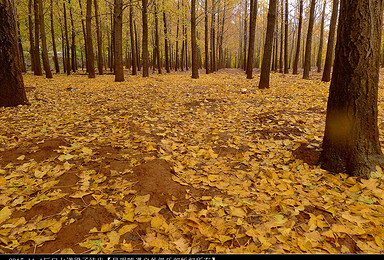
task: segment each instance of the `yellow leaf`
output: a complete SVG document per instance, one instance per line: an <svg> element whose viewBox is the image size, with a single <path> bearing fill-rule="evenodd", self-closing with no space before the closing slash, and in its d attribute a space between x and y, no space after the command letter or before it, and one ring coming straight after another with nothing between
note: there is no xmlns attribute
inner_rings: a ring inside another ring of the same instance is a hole
<svg viewBox="0 0 384 260"><path fill-rule="evenodd" d="M58 221L56 223L49 227L49 228L52 232L56 234L56 233L60 232L59 231L62 227L62 222Z"/></svg>
<svg viewBox="0 0 384 260"><path fill-rule="evenodd" d="M188 241L189 240L187 240L182 237L177 240L173 242L176 246L176 249L180 251L182 253L189 253L188 247L189 249Z"/></svg>
<svg viewBox="0 0 384 260"><path fill-rule="evenodd" d="M232 216L239 217L245 217L246 215L246 211L242 208L231 206L230 205L231 214Z"/></svg>
<svg viewBox="0 0 384 260"><path fill-rule="evenodd" d="M124 242L120 245L122 246L120 246L122 250L129 253L133 252L133 248L131 243L126 243L125 239Z"/></svg>
<svg viewBox="0 0 384 260"><path fill-rule="evenodd" d="M110 231L112 232L107 233L107 237L108 237L110 241L109 240L109 245L112 247L118 244L119 243L120 235L119 233L115 231Z"/></svg>
<svg viewBox="0 0 384 260"><path fill-rule="evenodd" d="M87 147L83 147L81 150L81 152L87 155L92 155L93 152L92 149L91 149Z"/></svg>
<svg viewBox="0 0 384 260"><path fill-rule="evenodd" d="M220 235L219 234L218 239L222 244L230 240L232 240L232 237L225 235Z"/></svg>
<svg viewBox="0 0 384 260"><path fill-rule="evenodd" d="M0 223L1 223L8 219L12 213L12 210L7 207L5 207L1 210L0 211Z"/></svg>
<svg viewBox="0 0 384 260"><path fill-rule="evenodd" d="M118 233L121 235L125 234L126 233L130 232L135 228L137 227L137 224L127 224L129 225L125 225L119 229Z"/></svg>
<svg viewBox="0 0 384 260"><path fill-rule="evenodd" d="M110 224L106 223L107 224L103 224L101 228L100 232L106 232L111 231L111 227Z"/></svg>
<svg viewBox="0 0 384 260"><path fill-rule="evenodd" d="M16 158L18 160L24 160L25 159L25 155L22 155Z"/></svg>
<svg viewBox="0 0 384 260"><path fill-rule="evenodd" d="M60 252L60 254L75 254L75 252L70 248L64 248L66 249L62 249Z"/></svg>
<svg viewBox="0 0 384 260"><path fill-rule="evenodd" d="M78 191L74 194L69 196L72 198L81 198L87 195L93 193L91 192L82 191Z"/></svg>

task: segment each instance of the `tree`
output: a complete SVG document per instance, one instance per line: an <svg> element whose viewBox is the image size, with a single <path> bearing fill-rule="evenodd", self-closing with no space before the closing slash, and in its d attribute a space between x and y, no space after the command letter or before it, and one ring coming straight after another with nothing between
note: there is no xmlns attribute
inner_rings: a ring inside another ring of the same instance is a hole
<svg viewBox="0 0 384 260"><path fill-rule="evenodd" d="M155 20L155 53L157 62L158 72L160 75L162 72L161 67L162 67L161 63L160 50L159 36L158 23L158 3L156 2L154 3L155 7L155 12L154 16Z"/></svg>
<svg viewBox="0 0 384 260"><path fill-rule="evenodd" d="M198 70L197 51L196 31L196 0L191 0L191 38L192 58L192 78L195 79L199 78Z"/></svg>
<svg viewBox="0 0 384 260"><path fill-rule="evenodd" d="M293 66L293 73L291 73L295 75L298 74L298 64L300 53L301 35L302 26L302 22L303 14L302 16L303 10L303 0L299 0L299 16L298 29L297 42L296 47L296 51Z"/></svg>
<svg viewBox="0 0 384 260"><path fill-rule="evenodd" d="M148 10L147 12L148 6L148 0L142 0L142 21L143 25L142 32L143 33L142 40L142 52L143 72L143 77L148 77L149 75L149 61L148 42Z"/></svg>
<svg viewBox="0 0 384 260"><path fill-rule="evenodd" d="M321 71L322 57L323 44L324 32L324 24L325 14L326 0L324 0L323 7L321 23L320 34L320 40L318 53L317 60L317 72L319 72Z"/></svg>
<svg viewBox="0 0 384 260"><path fill-rule="evenodd" d="M206 74L208 74L210 73L209 60L209 38L208 13L208 0L205 0L204 15L204 26L205 44L205 66Z"/></svg>
<svg viewBox="0 0 384 260"><path fill-rule="evenodd" d="M168 42L168 34L167 21L165 12L164 1L163 2L163 15L164 33L164 39L165 61L165 68L167 73L170 73L169 54L169 52L168 47L169 49Z"/></svg>
<svg viewBox="0 0 384 260"><path fill-rule="evenodd" d="M33 71L35 71L35 67L34 62L35 64L35 60L34 53L35 55L34 39L33 31L32 12L32 0L28 0L28 22L29 36L30 48L30 52L31 66Z"/></svg>
<svg viewBox="0 0 384 260"><path fill-rule="evenodd" d="M65 65L65 70L68 76L69 74L70 76L70 66L69 49L69 42L68 29L67 22L66 7L65 2L67 1L63 1L64 22L65 36L66 49L62 51L65 53L63 60L63 61ZM88 66L87 67L88 69Z"/></svg>
<svg viewBox="0 0 384 260"><path fill-rule="evenodd" d="M381 29L382 23L382 0L343 0L341 4L334 67L327 106L325 133L322 146L323 150L320 159L321 167L334 173L343 172L355 176L368 177L371 171L375 171L375 166L384 162L379 140L378 123L378 109L377 105L380 56Z"/></svg>
<svg viewBox="0 0 384 260"><path fill-rule="evenodd" d="M98 0L94 0L95 15L96 27L97 42L98 52L97 59L98 57L98 69L99 75L103 75L103 68L102 41L102 32L100 29L100 22L99 13Z"/></svg>
<svg viewBox="0 0 384 260"><path fill-rule="evenodd" d="M37 0L39 12L40 30L40 34L42 45L42 51L43 65L46 76L46 78L53 78L52 73L50 69L50 65L49 63L47 47L45 30L45 26L42 2L41 0Z"/></svg>
<svg viewBox="0 0 384 260"><path fill-rule="evenodd" d="M35 27L35 32L34 59L34 65L35 69L34 71L34 75L42 75L42 71L40 57L39 39L40 33L39 34L40 27L40 23L38 5L38 0L34 0L34 7Z"/></svg>
<svg viewBox="0 0 384 260"><path fill-rule="evenodd" d="M132 58L132 75L136 75L137 73L137 65L136 52L136 48L134 36L133 23L133 0L130 0L129 13L129 19L130 37L131 48Z"/></svg>
<svg viewBox="0 0 384 260"><path fill-rule="evenodd" d="M92 0L87 0L86 11L86 38L87 44L86 48L87 54L87 63L88 77L91 78L95 78L95 77L94 56L92 38L91 19L92 21Z"/></svg>
<svg viewBox="0 0 384 260"><path fill-rule="evenodd" d="M18 39L15 4L13 0L2 0L0 3L0 62L1 66L0 73L0 107L8 107L29 104L26 95L22 76L21 59L18 46Z"/></svg>
<svg viewBox="0 0 384 260"><path fill-rule="evenodd" d="M305 55L304 62L304 68L303 79L309 79L309 75L311 68L311 53L312 39L313 29L314 19L314 15L316 0L311 0L310 11L309 21L308 28L306 43Z"/></svg>
<svg viewBox="0 0 384 260"><path fill-rule="evenodd" d="M114 3L114 29L115 33L114 34L115 38L114 43L114 58L115 66L114 64L115 72L115 80L116 82L120 82L124 81L123 55L122 46L122 27L123 5L123 1L121 0L115 0Z"/></svg>
<svg viewBox="0 0 384 260"><path fill-rule="evenodd" d="M269 81L271 61L272 49L274 37L275 25L276 21L277 5L277 0L270 0L269 3L269 7L267 19L267 28L265 40L263 58L261 68L261 72L260 77L259 86L258 86L260 89L269 88Z"/></svg>
<svg viewBox="0 0 384 260"><path fill-rule="evenodd" d="M285 38L284 39L284 74L287 74L289 71L288 53L288 0L285 0L285 17L284 26L285 24L284 34Z"/></svg>
<svg viewBox="0 0 384 260"><path fill-rule="evenodd" d="M331 69L333 62L333 52L335 39L336 25L337 21L338 11L339 0L334 0L333 2L333 6L331 18L330 25L328 40L326 57L324 67L322 78L322 81L329 82L331 78Z"/></svg>
<svg viewBox="0 0 384 260"><path fill-rule="evenodd" d="M51 0L50 3L50 15L51 31L52 47L54 55L54 59L53 57L55 69L56 73L60 73L60 69L59 65L57 52L56 45L55 34L54 29L53 12L53 0Z"/></svg>
<svg viewBox="0 0 384 260"><path fill-rule="evenodd" d="M255 38L256 21L257 17L257 0L250 0L250 23L249 34L248 55L246 72L247 74L247 79L252 79L253 61L254 52Z"/></svg>

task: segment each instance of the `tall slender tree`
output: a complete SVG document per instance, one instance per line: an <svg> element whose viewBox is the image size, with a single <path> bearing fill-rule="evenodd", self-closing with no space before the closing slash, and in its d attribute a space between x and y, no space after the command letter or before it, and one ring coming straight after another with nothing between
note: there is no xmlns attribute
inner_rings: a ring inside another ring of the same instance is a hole
<svg viewBox="0 0 384 260"><path fill-rule="evenodd" d="M246 72L247 74L247 79L252 79L253 63L254 56L255 36L256 30L255 32L256 27L257 11L257 0L250 0L250 19L249 34L248 55Z"/></svg>
<svg viewBox="0 0 384 260"><path fill-rule="evenodd" d="M65 39L65 50L63 50L64 56L64 61L63 61L65 65L65 70L68 76L71 72L70 66L69 49L69 40L68 31L67 18L66 5L66 1L63 1L64 22L64 23L64 27L65 33L64 31Z"/></svg>
<svg viewBox="0 0 384 260"><path fill-rule="evenodd" d="M285 0L285 13L284 30L284 74L286 74L289 72L289 68L288 51L289 51L288 48L288 0Z"/></svg>
<svg viewBox="0 0 384 260"><path fill-rule="evenodd" d="M34 67L35 60L34 53L35 55L34 38L33 32L32 11L32 4L33 0L28 0L28 22L29 36L30 48L30 52L31 66L33 71L35 71L35 65Z"/></svg>
<svg viewBox="0 0 384 260"><path fill-rule="evenodd" d="M323 5L322 16L321 20L320 35L320 40L317 59L317 72L319 72L321 71L322 59L323 46L324 30L325 11L326 5L326 0L324 0Z"/></svg>
<svg viewBox="0 0 384 260"><path fill-rule="evenodd" d="M115 80L116 82L120 82L124 81L123 55L122 36L122 28L123 6L123 1L121 0L115 0L114 3L114 29L115 33L114 34L115 38L114 43L114 59L115 65L114 63L115 73Z"/></svg>
<svg viewBox="0 0 384 260"><path fill-rule="evenodd" d="M300 53L301 35L302 27L303 9L303 0L299 0L299 19L298 23L297 40L296 49L294 61L293 66L293 74L298 74L298 65Z"/></svg>
<svg viewBox="0 0 384 260"><path fill-rule="evenodd" d="M162 10L163 16L164 34L164 43L165 61L165 68L167 73L170 73L169 51L168 34L167 22L165 9L164 2L163 0L163 12Z"/></svg>
<svg viewBox="0 0 384 260"><path fill-rule="evenodd" d="M86 9L86 34L87 44L86 48L87 54L87 61L88 77L91 78L95 78L94 56L93 48L92 31L91 25L92 21L92 0L87 0Z"/></svg>
<svg viewBox="0 0 384 260"><path fill-rule="evenodd" d="M317 0L311 0L310 9L310 14L309 19L307 36L306 41L305 57L304 62L304 68L303 79L309 79L309 75L311 68L311 56L312 40L313 32L314 16L316 1Z"/></svg>
<svg viewBox="0 0 384 260"><path fill-rule="evenodd" d="M333 62L333 52L335 40L335 36L337 20L338 12L339 0L333 0L333 5L331 18L330 25L328 40L327 47L327 51L326 56L323 73L322 77L322 81L329 82L331 78L331 69Z"/></svg>
<svg viewBox="0 0 384 260"><path fill-rule="evenodd" d="M199 78L198 69L197 50L196 31L196 0L191 0L191 37L192 61L192 78L195 79Z"/></svg>
<svg viewBox="0 0 384 260"><path fill-rule="evenodd" d="M49 61L48 54L46 39L45 26L43 8L43 4L41 0L37 0L38 2L39 13L40 29L40 34L42 45L42 53L43 65L46 77L47 78L51 78L53 77L52 74L50 67Z"/></svg>
<svg viewBox="0 0 384 260"><path fill-rule="evenodd" d="M2 67L0 70L0 107L8 107L29 104L26 96L22 74L21 61L18 45L18 37L15 5L14 0L2 0L0 3L0 63Z"/></svg>
<svg viewBox="0 0 384 260"><path fill-rule="evenodd" d="M58 60L58 56L57 52L55 34L54 28L53 11L53 0L51 0L50 3L50 15L51 33L52 47L54 55L53 58L55 69L56 73L60 73L60 69Z"/></svg>
<svg viewBox="0 0 384 260"><path fill-rule="evenodd" d="M129 19L130 37L131 48L132 60L132 75L136 75L137 73L137 65L136 48L135 39L133 25L133 0L130 0L129 13Z"/></svg>
<svg viewBox="0 0 384 260"><path fill-rule="evenodd" d="M142 0L142 21L143 25L142 30L142 52L143 72L143 77L148 77L149 75L149 61L148 42L148 0Z"/></svg>
<svg viewBox="0 0 384 260"><path fill-rule="evenodd" d="M262 59L261 72L260 77L259 86L258 86L260 89L269 88L269 83L270 71L271 63L272 49L274 38L275 25L276 21L277 5L277 0L270 0L269 3L269 7L267 19L267 28L264 46L263 61Z"/></svg>
<svg viewBox="0 0 384 260"><path fill-rule="evenodd" d="M38 0L34 0L34 7L35 27L35 39L34 44L35 42L34 48L35 46L34 55L35 60L34 63L35 68L34 72L34 75L42 75L42 71L40 57L40 49L39 45L40 33L40 20L38 4Z"/></svg>
<svg viewBox="0 0 384 260"><path fill-rule="evenodd" d="M321 158L321 167L335 173L343 172L355 176L369 177L371 171L376 171L376 165L384 165L384 159L380 146L378 124L378 90L381 36L383 8L383 0L342 0L341 4L334 67L327 106L326 121Z"/></svg>
<svg viewBox="0 0 384 260"><path fill-rule="evenodd" d="M209 60L209 34L208 15L208 0L205 0L204 11L204 26L205 44L205 66L206 74L208 74L210 73Z"/></svg>
<svg viewBox="0 0 384 260"><path fill-rule="evenodd" d="M159 40L158 19L159 21L158 16L159 15L158 8L158 4L155 0L155 12L154 16L155 20L155 53L157 66L158 72L160 75L162 72L162 68L160 53L160 44Z"/></svg>
<svg viewBox="0 0 384 260"><path fill-rule="evenodd" d="M97 40L98 56L97 54L98 62L97 60L98 67L98 71L99 75L103 75L104 74L103 69L103 60L102 41L102 31L100 28L99 8L98 4L98 0L94 0L95 16L96 32Z"/></svg>

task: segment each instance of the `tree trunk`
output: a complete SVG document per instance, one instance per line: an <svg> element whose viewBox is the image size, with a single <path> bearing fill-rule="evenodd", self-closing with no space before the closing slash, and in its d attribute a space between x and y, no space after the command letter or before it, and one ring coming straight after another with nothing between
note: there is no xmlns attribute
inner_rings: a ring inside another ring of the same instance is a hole
<svg viewBox="0 0 384 260"><path fill-rule="evenodd" d="M253 63L254 52L255 40L256 18L257 20L257 0L250 0L250 19L249 34L248 55L246 72L247 74L247 79L252 79Z"/></svg>
<svg viewBox="0 0 384 260"><path fill-rule="evenodd" d="M160 75L162 72L161 67L162 67L161 63L160 50L159 36L158 27L158 6L156 1L155 4L155 34L156 58L157 62L158 72Z"/></svg>
<svg viewBox="0 0 384 260"><path fill-rule="evenodd" d="M198 69L197 50L196 31L196 0L191 0L191 45L192 57L192 78L195 79L199 78Z"/></svg>
<svg viewBox="0 0 384 260"><path fill-rule="evenodd" d="M26 67L24 55L21 39L20 34L20 28L19 21L17 21L18 38L18 43L19 51L22 63L22 72L26 72Z"/></svg>
<svg viewBox="0 0 384 260"><path fill-rule="evenodd" d="M323 43L324 33L324 26L325 12L326 0L324 0L323 7L322 17L321 21L320 36L320 40L318 53L317 60L317 72L319 72L321 71L322 59Z"/></svg>
<svg viewBox="0 0 384 260"><path fill-rule="evenodd" d="M54 55L53 59L56 73L60 73L60 69L59 65L57 52L56 45L55 34L54 29L53 12L53 0L51 0L50 5L51 3L50 10L50 16L51 28L51 32L52 46Z"/></svg>
<svg viewBox="0 0 384 260"><path fill-rule="evenodd" d="M69 12L70 12L71 28L71 36L72 40L71 47L71 67L73 72L76 72L77 68L77 58L75 40L75 32L74 21L72 13L72 6L70 5ZM71 0L68 0L69 4L70 4L70 1Z"/></svg>
<svg viewBox="0 0 384 260"><path fill-rule="evenodd" d="M216 64L215 63L216 59L215 46L215 1L213 0L212 6L211 17L211 34L210 45L211 51L210 49L211 58L210 56L211 64L210 71L213 72L215 71ZM245 69L244 66L243 68ZM244 59L245 61L245 58Z"/></svg>
<svg viewBox="0 0 384 260"><path fill-rule="evenodd" d="M169 55L168 33L167 22L166 17L165 10L163 10L163 15L164 33L164 41L165 59L165 68L167 73L170 73ZM163 8L165 8L164 5Z"/></svg>
<svg viewBox="0 0 384 260"><path fill-rule="evenodd" d="M260 79L259 86L258 86L260 89L269 88L269 81L270 73L271 59L272 49L274 38L275 25L276 21L277 5L277 0L270 0L269 4L269 8L267 20L267 29L265 41L264 46L263 60L262 61Z"/></svg>
<svg viewBox="0 0 384 260"><path fill-rule="evenodd" d="M280 25L280 45L279 62L279 73L283 73L283 52L284 48L283 47L284 29L284 19L283 15L284 7L283 0L280 0L281 6L280 14L281 18Z"/></svg>
<svg viewBox="0 0 384 260"><path fill-rule="evenodd" d="M0 3L0 64L2 64L2 68L0 71L0 107L9 107L29 104L26 95L22 75L21 62L18 45L18 38L16 18L16 12L14 2L14 0L2 0Z"/></svg>
<svg viewBox="0 0 384 260"><path fill-rule="evenodd" d="M42 76L42 71L40 57L39 39L40 37L40 24L39 17L38 4L38 0L34 0L34 6L35 26L35 43L34 48L35 46L34 56L35 60L34 64L35 66L34 75Z"/></svg>
<svg viewBox="0 0 384 260"><path fill-rule="evenodd" d="M148 42L148 11L147 13L148 5L148 0L142 0L142 21L143 25L142 32L143 33L142 38L142 52L143 72L143 77L148 77L149 75L149 61Z"/></svg>
<svg viewBox="0 0 384 260"><path fill-rule="evenodd" d="M103 64L102 39L102 32L100 29L100 22L99 13L98 0L94 0L95 15L96 27L97 43L98 49L98 56L97 54L98 62L98 71L99 75L103 75Z"/></svg>
<svg viewBox="0 0 384 260"><path fill-rule="evenodd" d="M134 20L134 25L135 39L135 43L137 59L136 58L137 62L137 70L140 71L141 67L140 53L140 49L138 35L136 26L136 22Z"/></svg>
<svg viewBox="0 0 384 260"><path fill-rule="evenodd" d="M42 53L43 65L46 76L46 78L53 78L52 73L50 69L47 47L45 29L44 17L43 10L43 5L42 0L37 0L38 2L40 27L40 34L42 45Z"/></svg>
<svg viewBox="0 0 384 260"><path fill-rule="evenodd" d="M208 21L208 0L205 0L205 4L204 15L205 15L204 20L205 32L204 30L205 36L205 66L206 74L208 74L210 73L209 62L209 38Z"/></svg>
<svg viewBox="0 0 384 260"><path fill-rule="evenodd" d="M95 78L94 56L93 48L92 35L91 23L92 15L92 0L87 0L86 11L86 32L87 44L86 48L87 54L87 61L88 77L91 78Z"/></svg>
<svg viewBox="0 0 384 260"><path fill-rule="evenodd" d="M302 27L303 9L303 0L300 0L299 7L299 16L298 29L297 40L296 51L293 66L293 74L296 75L298 74L298 65L300 53L301 35Z"/></svg>
<svg viewBox="0 0 384 260"><path fill-rule="evenodd" d="M133 0L130 0L129 15L129 19L130 37L131 46L132 60L132 75L136 75L137 73L137 69L136 50L134 37L133 22Z"/></svg>
<svg viewBox="0 0 384 260"><path fill-rule="evenodd" d="M304 63L304 68L303 79L309 79L309 75L311 68L311 55L312 39L313 29L314 19L314 15L316 0L311 0L310 11L309 21L308 28L307 36L306 41L306 45Z"/></svg>
<svg viewBox="0 0 384 260"><path fill-rule="evenodd" d="M35 67L34 65L35 59L34 54L35 50L34 43L33 29L32 14L32 0L29 0L28 3L28 23L29 33L30 49L30 53L31 65L32 71L35 71Z"/></svg>
<svg viewBox="0 0 384 260"><path fill-rule="evenodd" d="M326 57L325 61L323 74L322 79L322 81L329 82L331 78L331 69L333 62L333 53L335 38L336 26L337 22L338 10L339 0L333 0L333 6L331 18L330 25L328 40Z"/></svg>
<svg viewBox="0 0 384 260"><path fill-rule="evenodd" d="M175 71L177 71L179 67L179 16L177 16L176 34L176 40L175 57ZM179 9L179 0L177 2L177 9Z"/></svg>
<svg viewBox="0 0 384 260"><path fill-rule="evenodd" d="M288 51L289 51L288 48L288 0L285 0L285 19L284 23L285 27L284 38L285 36L284 43L284 74L286 74L289 72L289 68Z"/></svg>
<svg viewBox="0 0 384 260"><path fill-rule="evenodd" d="M384 161L380 146L377 116L378 116L378 108L377 104L380 57L381 28L382 24L382 0L370 0L350 1L345 0L341 2L340 14L335 57L334 70L330 87L326 118L325 132L323 142L323 150L321 156L321 167L335 173L343 172L355 176L369 177L371 171L375 171L375 165L382 165Z"/></svg>
<svg viewBox="0 0 384 260"><path fill-rule="evenodd" d="M245 0L244 15L244 33L243 38L244 36L243 56L244 54L243 59L242 68L243 68L245 72L247 67L246 61L247 63L247 23L247 12L248 4L247 0Z"/></svg>
<svg viewBox="0 0 384 260"><path fill-rule="evenodd" d="M87 57L87 41L85 25L84 26L83 12L81 0L79 0L80 13L81 17L81 22L83 35L84 41L85 54L86 66L87 67L86 70L88 73L87 60L88 60ZM83 69L83 65L82 63L82 67ZM83 59L82 62L83 64Z"/></svg>
<svg viewBox="0 0 384 260"><path fill-rule="evenodd" d="M121 0L115 0L114 3L114 28L115 32L114 34L115 38L114 43L114 59L115 63L114 68L115 66L115 80L116 82L120 82L124 81L123 55L122 40L122 27L123 5L123 1Z"/></svg>
<svg viewBox="0 0 384 260"><path fill-rule="evenodd" d="M64 57L65 55L64 61L65 59L65 66L67 75L70 75L70 66L69 49L69 41L68 30L67 21L66 8L65 1L63 1L63 5L64 19L65 39L66 45L65 53Z"/></svg>

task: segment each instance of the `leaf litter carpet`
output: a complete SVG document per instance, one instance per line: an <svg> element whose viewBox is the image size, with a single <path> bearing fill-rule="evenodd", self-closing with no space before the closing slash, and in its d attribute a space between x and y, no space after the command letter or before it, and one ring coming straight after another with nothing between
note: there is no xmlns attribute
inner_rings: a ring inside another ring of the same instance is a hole
<svg viewBox="0 0 384 260"><path fill-rule="evenodd" d="M189 73L174 73L166 75L152 75L148 78L127 75L125 82L115 83L112 75L98 76L94 80L82 75L57 75L51 80L27 74L24 78L28 97L32 105L13 108L0 108L0 253L270 253L384 253L384 187L382 170L378 167L370 179L359 179L342 174L332 175L317 166L324 126L326 102L329 84L321 82L315 74L313 80L302 80L299 76L271 74L271 89L261 91L254 87L259 78L248 81L240 70L227 69L209 75L201 74L199 80L191 80ZM379 89L379 126L382 134L383 90ZM241 88L247 88L247 94L241 94Z"/></svg>

